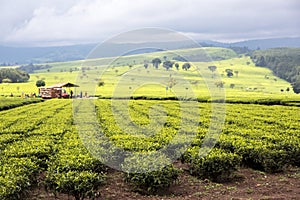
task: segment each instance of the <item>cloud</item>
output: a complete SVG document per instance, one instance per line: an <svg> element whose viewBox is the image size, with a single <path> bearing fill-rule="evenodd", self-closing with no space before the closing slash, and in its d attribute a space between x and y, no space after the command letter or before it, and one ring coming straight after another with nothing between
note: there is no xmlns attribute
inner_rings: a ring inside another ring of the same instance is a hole
<svg viewBox="0 0 300 200"><path fill-rule="evenodd" d="M196 39L210 39L227 41L256 38L278 37L299 36L300 25L299 22L300 15L299 13L300 5L297 0L254 0L250 1L230 0L155 0L74 0L68 1L52 0L38 1L40 0L16 1L10 1L6 0L0 3L0 27L2 31L0 34L0 43L4 44L27 45L54 45L99 42L121 32L147 27L157 27L173 29L186 34Z"/></svg>

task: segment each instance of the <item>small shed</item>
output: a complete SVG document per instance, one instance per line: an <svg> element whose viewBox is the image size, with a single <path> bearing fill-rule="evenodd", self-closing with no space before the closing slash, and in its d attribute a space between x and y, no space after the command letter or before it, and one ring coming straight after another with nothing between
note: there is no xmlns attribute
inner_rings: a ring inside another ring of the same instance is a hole
<svg viewBox="0 0 300 200"><path fill-rule="evenodd" d="M68 98L71 96L62 88L68 87L66 88L79 87L78 85L70 83L59 83L51 86L45 87L43 87L39 88L39 94L42 98L46 99L55 98Z"/></svg>

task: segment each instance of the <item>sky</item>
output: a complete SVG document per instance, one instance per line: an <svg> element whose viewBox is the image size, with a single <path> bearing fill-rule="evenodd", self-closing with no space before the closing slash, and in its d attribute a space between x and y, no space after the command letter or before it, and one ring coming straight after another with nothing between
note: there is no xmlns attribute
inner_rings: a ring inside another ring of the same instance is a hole
<svg viewBox="0 0 300 200"><path fill-rule="evenodd" d="M245 0L63 0L0 0L0 45L13 46L47 46L68 45L90 43L99 43L121 33L133 30L152 27L173 30L183 34L196 40L212 40L224 42L232 42L244 40L269 38L288 37L300 37L300 0L253 0L249 1Z"/></svg>

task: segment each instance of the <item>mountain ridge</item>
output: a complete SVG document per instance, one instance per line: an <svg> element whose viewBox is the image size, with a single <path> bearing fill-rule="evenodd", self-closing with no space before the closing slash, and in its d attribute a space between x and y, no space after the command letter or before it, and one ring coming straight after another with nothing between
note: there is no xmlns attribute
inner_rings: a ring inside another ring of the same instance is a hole
<svg viewBox="0 0 300 200"><path fill-rule="evenodd" d="M85 59L89 54L98 44L90 43L91 44L71 45L67 46L35 47L16 47L0 46L0 63L2 66L9 65L23 64L34 63L39 63L58 62L78 60ZM251 50L262 49L266 49L280 47L296 47L300 48L300 37L295 37L293 38L276 38L264 39L248 40L237 42L229 43L225 43L214 41L205 40L203 41L197 41L199 45L205 47L205 46L222 47L228 48L235 47L245 47ZM122 51L128 49L134 49L130 52L127 52L127 54L138 54L150 52L160 51L164 49L146 48L141 48L146 45L151 46L150 44L146 43L135 44L112 44L111 45L105 44L106 51L101 52L100 56L105 57L109 57L121 55ZM164 46L169 49L176 49L187 48L187 44L179 42L175 43L170 42L166 43L155 44L152 46Z"/></svg>

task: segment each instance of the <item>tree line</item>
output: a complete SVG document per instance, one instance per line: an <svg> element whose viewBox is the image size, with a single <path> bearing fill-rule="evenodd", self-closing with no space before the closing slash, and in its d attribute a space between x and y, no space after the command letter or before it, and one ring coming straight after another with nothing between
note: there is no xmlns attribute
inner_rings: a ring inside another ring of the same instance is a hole
<svg viewBox="0 0 300 200"><path fill-rule="evenodd" d="M18 68L19 70L24 71L28 73L34 73L35 70L49 69L53 67L47 64L45 65L34 65L31 63L27 65L23 65Z"/></svg>
<svg viewBox="0 0 300 200"><path fill-rule="evenodd" d="M272 70L275 75L291 83L294 91L296 93L300 93L300 48L273 48L275 49L261 50L255 51L251 53L251 58L256 65L257 66L266 67Z"/></svg>
<svg viewBox="0 0 300 200"><path fill-rule="evenodd" d="M30 79L30 75L26 72L20 70L9 68L5 69L0 69L0 83L13 83L22 82L26 82Z"/></svg>
<svg viewBox="0 0 300 200"><path fill-rule="evenodd" d="M165 59L164 63L160 58L154 58L151 62L154 68L158 69L158 68L162 62L162 66L167 70L168 70L174 66L175 66L175 67L178 71L180 67L179 64L172 61L167 60L166 56ZM185 63L181 66L183 70L187 70L190 69L191 65L191 64L187 62ZM149 63L145 63L144 66L147 69L149 65L147 64Z"/></svg>

